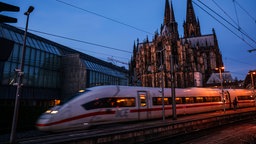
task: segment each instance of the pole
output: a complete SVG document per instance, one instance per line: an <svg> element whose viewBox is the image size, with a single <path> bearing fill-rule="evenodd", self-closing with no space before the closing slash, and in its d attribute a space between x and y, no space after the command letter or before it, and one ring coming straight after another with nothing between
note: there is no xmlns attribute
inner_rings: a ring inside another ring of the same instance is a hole
<svg viewBox="0 0 256 144"><path fill-rule="evenodd" d="M252 95L254 96L255 106L256 108L256 98L254 88L255 87L254 83L254 79L253 74L254 74L256 73L251 71L250 73L251 77L251 81L252 85L251 83L252 87L252 92L253 94Z"/></svg>
<svg viewBox="0 0 256 144"><path fill-rule="evenodd" d="M226 111L225 106L225 100L223 90L223 83L222 72L221 71L222 67L220 67L219 70L220 76L221 90L221 95L223 99L223 105L224 113Z"/></svg>
<svg viewBox="0 0 256 144"><path fill-rule="evenodd" d="M164 72L163 74L164 70L163 61L163 55L162 57L163 53L164 48L163 50L162 48L160 56L161 60L161 65L162 69L161 67L161 73L162 77L161 80L162 94L162 113L163 121L165 121L165 113L164 98Z"/></svg>
<svg viewBox="0 0 256 144"><path fill-rule="evenodd" d="M162 102L162 118L164 122L165 120L165 113L164 98L164 76L163 71L164 73L163 59L162 55L164 50L166 49L164 48L163 48L159 51L155 51L160 53L160 59L161 63L160 61L161 65L160 67L161 69L161 88Z"/></svg>
<svg viewBox="0 0 256 144"><path fill-rule="evenodd" d="M22 81L23 75L24 61L26 46L26 38L28 26L29 16L29 14L33 11L34 7L30 6L27 12L23 13L26 15L27 15L26 25L24 35L24 39L22 49L22 55L20 61L20 68L15 70L17 72L18 76L17 83L14 83L15 86L17 86L16 95L14 110L12 125L12 127L10 137L10 143L15 143L16 139L16 130L18 119L19 107L20 101L19 103L19 98L21 93Z"/></svg>
<svg viewBox="0 0 256 144"><path fill-rule="evenodd" d="M253 91L254 89L254 81L253 76L254 72L251 72L251 79L252 85L251 83L252 86Z"/></svg>
<svg viewBox="0 0 256 144"><path fill-rule="evenodd" d="M172 112L173 120L176 120L177 119L176 110L176 101L175 86L175 80L174 67L173 56L171 53L171 87L172 101Z"/></svg>

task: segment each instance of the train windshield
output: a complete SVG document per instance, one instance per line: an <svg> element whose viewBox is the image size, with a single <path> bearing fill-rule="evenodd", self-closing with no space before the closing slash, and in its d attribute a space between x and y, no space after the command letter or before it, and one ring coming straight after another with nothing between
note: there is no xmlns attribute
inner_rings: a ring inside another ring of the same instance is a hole
<svg viewBox="0 0 256 144"><path fill-rule="evenodd" d="M77 97L78 97L83 94L86 93L87 93L92 90L83 90L85 91L80 91L74 95L67 97L62 100L59 105L62 105Z"/></svg>

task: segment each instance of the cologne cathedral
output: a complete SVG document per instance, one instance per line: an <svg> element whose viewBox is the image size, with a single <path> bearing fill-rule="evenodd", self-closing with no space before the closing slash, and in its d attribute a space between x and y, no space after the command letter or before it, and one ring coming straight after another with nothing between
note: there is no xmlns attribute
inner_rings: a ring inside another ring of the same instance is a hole
<svg viewBox="0 0 256 144"><path fill-rule="evenodd" d="M134 43L133 54L129 66L129 81L130 85L135 85L147 87L171 87L172 83L175 87L186 88L184 87L204 86L211 75L216 71L215 69L223 66L222 56L218 44L218 43L214 28L211 34L202 35L201 33L199 20L196 18L192 3L192 0L187 0L186 17L183 24L184 32L184 36L179 38L178 25L176 21L172 3L170 4L168 0L166 0L165 7L163 24L161 25L160 32L157 31L150 42L147 37L142 43L138 40Z"/></svg>

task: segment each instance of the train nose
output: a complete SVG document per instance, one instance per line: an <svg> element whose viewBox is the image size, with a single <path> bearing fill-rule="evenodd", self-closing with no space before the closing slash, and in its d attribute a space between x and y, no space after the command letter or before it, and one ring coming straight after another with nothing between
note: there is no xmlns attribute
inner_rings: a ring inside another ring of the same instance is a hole
<svg viewBox="0 0 256 144"><path fill-rule="evenodd" d="M57 110L61 107L60 106L56 106L48 110L39 117L36 123L36 128L37 126L38 130L43 131L51 131L52 125L51 127L52 123L52 119L54 119L55 115L58 114L59 111Z"/></svg>
<svg viewBox="0 0 256 144"><path fill-rule="evenodd" d="M50 123L51 115L47 114L42 114L44 115L40 116L41 117L37 120L36 125L37 129L41 131L49 131L50 129Z"/></svg>

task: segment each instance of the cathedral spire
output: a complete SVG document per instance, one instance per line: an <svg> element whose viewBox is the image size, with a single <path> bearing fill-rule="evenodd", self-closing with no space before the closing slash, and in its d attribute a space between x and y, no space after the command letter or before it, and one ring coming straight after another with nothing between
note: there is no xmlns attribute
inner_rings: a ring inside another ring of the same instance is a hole
<svg viewBox="0 0 256 144"><path fill-rule="evenodd" d="M161 26L161 35L166 36L170 36L173 41L174 39L174 41L178 39L178 34L179 36L178 31L177 24L175 20L174 12L172 3L171 2L171 6L170 8L169 0L166 0L165 6L164 21L163 26Z"/></svg>
<svg viewBox="0 0 256 144"><path fill-rule="evenodd" d="M186 18L186 22L192 23L196 23L196 19L195 14L192 3L192 0L187 0L187 5Z"/></svg>
<svg viewBox="0 0 256 144"><path fill-rule="evenodd" d="M183 25L184 29L184 36L185 38L190 37L194 37L201 36L201 34L199 20L197 20L195 14L194 9L192 4L192 0L187 0L187 7L186 16L186 20Z"/></svg>
<svg viewBox="0 0 256 144"><path fill-rule="evenodd" d="M171 7L170 12L171 10L170 14L171 18L170 16L170 22L175 22L175 18L173 8L173 6L171 2Z"/></svg>
<svg viewBox="0 0 256 144"><path fill-rule="evenodd" d="M166 25L170 23L175 22L174 11L173 10L173 6L171 2L171 6L170 8L169 0L166 0L165 8L164 19L164 25Z"/></svg>
<svg viewBox="0 0 256 144"><path fill-rule="evenodd" d="M164 19L164 23L162 24L167 25L170 21L170 9L169 2L170 1L166 0L165 7Z"/></svg>

